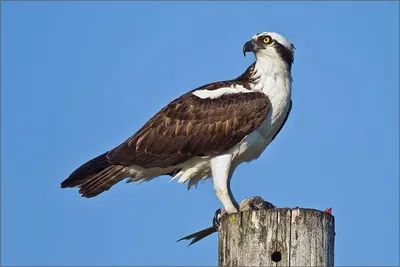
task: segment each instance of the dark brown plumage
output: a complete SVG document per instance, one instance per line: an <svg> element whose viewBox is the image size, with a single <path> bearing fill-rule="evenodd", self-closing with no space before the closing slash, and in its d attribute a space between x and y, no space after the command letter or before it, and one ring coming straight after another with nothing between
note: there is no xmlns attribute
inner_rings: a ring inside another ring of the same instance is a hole
<svg viewBox="0 0 400 267"><path fill-rule="evenodd" d="M70 174L69 178L68 178L61 183L62 188L79 186L80 185L102 171L104 169L112 165L107 160L106 156L108 152L106 152L91 160L82 165L78 168L72 173Z"/></svg>
<svg viewBox="0 0 400 267"><path fill-rule="evenodd" d="M235 85L239 85L250 90L254 68L254 63L244 73L234 80L216 82L195 89L174 100L156 114L138 131L119 146L85 163L70 175L66 180L62 182L61 187L80 187L79 192L85 197L93 197L108 189L113 185L125 178L123 173L132 165L148 168L158 167L163 168L179 165L196 156L210 156L219 154L229 149L239 142L247 135L256 129L264 120L270 108L270 103L267 96L262 92L227 94L214 99L202 99L192 94L197 90L214 90Z"/></svg>
<svg viewBox="0 0 400 267"><path fill-rule="evenodd" d="M165 107L152 118L134 135L119 146L110 151L107 155L108 161L114 164L130 165L134 164L146 168L158 167L163 168L180 164L195 156L209 156L218 154L227 150L239 142L248 134L257 128L265 118L269 107L268 98L261 92L230 94L214 99L201 99L190 92L175 100Z"/></svg>

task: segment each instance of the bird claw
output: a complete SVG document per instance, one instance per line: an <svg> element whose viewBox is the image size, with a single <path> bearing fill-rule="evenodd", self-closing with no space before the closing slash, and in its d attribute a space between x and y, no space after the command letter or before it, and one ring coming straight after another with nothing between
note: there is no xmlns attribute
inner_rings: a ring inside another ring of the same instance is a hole
<svg viewBox="0 0 400 267"><path fill-rule="evenodd" d="M217 228L219 231L221 224L220 224L221 222L221 218L227 214L228 214L224 209L220 208L219 209L218 208L214 214L213 221L213 226Z"/></svg>

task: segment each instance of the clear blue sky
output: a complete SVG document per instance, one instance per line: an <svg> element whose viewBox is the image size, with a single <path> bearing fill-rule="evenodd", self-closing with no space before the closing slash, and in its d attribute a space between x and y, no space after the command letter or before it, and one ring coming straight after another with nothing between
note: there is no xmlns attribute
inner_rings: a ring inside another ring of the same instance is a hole
<svg viewBox="0 0 400 267"><path fill-rule="evenodd" d="M336 219L335 265L398 265L399 235L399 139L399 32L398 2L280 2L173 2L169 3L149 2L35 2L2 2L2 26L1 165L2 265L217 265L217 234L189 248L186 243L174 243L178 238L210 225L213 213L220 205L214 193L210 179L188 193L185 187L163 177L141 185L120 183L109 191L93 199L82 199L75 189L60 189L60 182L82 163L119 144L141 127L143 123L167 103L184 92L209 82L237 77L254 60L254 56L243 57L241 47L253 34L264 31L279 31L296 45L293 73L293 109L289 120L281 133L258 160L240 166L235 172L232 187L235 196L239 201L246 197L260 195L280 207L310 207L323 210L331 206Z"/></svg>

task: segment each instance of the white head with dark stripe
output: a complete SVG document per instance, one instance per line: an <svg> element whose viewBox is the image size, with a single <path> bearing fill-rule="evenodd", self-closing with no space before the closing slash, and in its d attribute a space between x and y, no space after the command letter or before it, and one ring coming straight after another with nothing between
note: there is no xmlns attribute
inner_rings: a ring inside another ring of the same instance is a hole
<svg viewBox="0 0 400 267"><path fill-rule="evenodd" d="M263 59L276 60L284 62L290 71L294 58L294 48L293 44L289 42L286 38L279 34L274 32L263 32L257 34L253 36L251 40L245 43L243 47L243 51L244 55L248 52L253 52L258 59Z"/></svg>

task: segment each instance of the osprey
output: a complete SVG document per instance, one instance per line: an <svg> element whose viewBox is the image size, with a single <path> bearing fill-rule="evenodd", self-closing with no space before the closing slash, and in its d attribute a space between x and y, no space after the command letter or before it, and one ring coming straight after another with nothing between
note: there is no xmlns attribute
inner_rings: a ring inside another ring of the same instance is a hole
<svg viewBox="0 0 400 267"><path fill-rule="evenodd" d="M197 184L200 180L212 177L216 194L227 213L238 212L238 205L231 193L230 182L233 173L237 165L257 159L279 132L287 120L292 106L291 95L291 69L294 58L294 46L280 34L272 32L264 32L254 35L243 47L243 53L251 52L255 54L256 60L244 73L235 79L211 83L192 90L172 101L158 112L133 135L120 145L87 162L74 171L68 178L61 183L61 187L79 187L79 193L84 197L90 198L110 189L113 185L128 177L128 182L147 181L162 175L170 175L180 183L188 182L188 189Z"/></svg>

